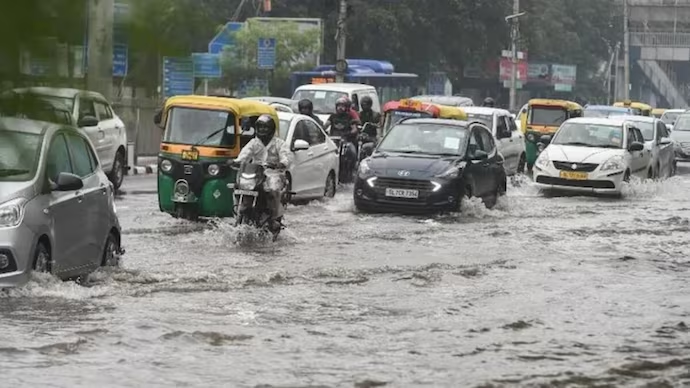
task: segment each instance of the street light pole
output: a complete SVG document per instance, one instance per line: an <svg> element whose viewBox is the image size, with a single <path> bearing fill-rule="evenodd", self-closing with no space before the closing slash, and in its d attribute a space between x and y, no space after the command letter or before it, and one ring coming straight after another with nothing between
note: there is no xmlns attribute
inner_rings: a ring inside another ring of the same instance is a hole
<svg viewBox="0 0 690 388"><path fill-rule="evenodd" d="M519 30L518 22L519 12L519 0L513 0L513 11L514 15L510 19L512 23L511 28L511 54L512 64L509 107L510 111L516 111L517 107L517 98L518 66L518 56L517 45Z"/></svg>
<svg viewBox="0 0 690 388"><path fill-rule="evenodd" d="M346 57L346 37L347 39L346 30L347 8L347 0L340 0L336 39L337 43L337 62L345 61ZM344 82L344 78L345 74L342 70L337 69L336 78L336 82L340 83Z"/></svg>
<svg viewBox="0 0 690 388"><path fill-rule="evenodd" d="M629 19L628 0L624 0L624 100L629 100L630 96L630 52Z"/></svg>

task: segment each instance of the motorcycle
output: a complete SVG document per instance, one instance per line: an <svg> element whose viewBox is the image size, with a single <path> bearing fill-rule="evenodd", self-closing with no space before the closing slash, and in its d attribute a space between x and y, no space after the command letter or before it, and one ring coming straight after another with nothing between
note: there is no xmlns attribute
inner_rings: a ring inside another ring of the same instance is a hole
<svg viewBox="0 0 690 388"><path fill-rule="evenodd" d="M264 189L264 184L266 180L266 169L277 169L274 164L266 164L244 163L239 168L234 189L236 222L236 226L243 225L249 225L263 230L272 234L274 242L276 240L280 232L284 227L281 216L276 222L272 222L272 212L268 205L266 193ZM283 185L283 206L285 203L284 199L287 197L285 190L286 185Z"/></svg>
<svg viewBox="0 0 690 388"><path fill-rule="evenodd" d="M375 134L378 128L379 127L372 123L367 123L359 128L358 145L358 150L357 165L364 159L372 155L373 152L376 147L377 140L376 135L372 135L369 131L373 130Z"/></svg>
<svg viewBox="0 0 690 388"><path fill-rule="evenodd" d="M351 141L344 137L336 136L330 136L330 138L335 144L338 149L339 161L339 183L350 183L353 181L356 164L356 161L352 159L351 155L347 152L352 143Z"/></svg>

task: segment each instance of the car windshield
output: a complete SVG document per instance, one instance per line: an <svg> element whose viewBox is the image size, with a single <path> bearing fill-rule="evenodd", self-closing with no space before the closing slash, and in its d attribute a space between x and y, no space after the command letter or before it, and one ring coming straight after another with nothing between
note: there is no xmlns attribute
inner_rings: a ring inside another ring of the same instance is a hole
<svg viewBox="0 0 690 388"><path fill-rule="evenodd" d="M347 93L335 91L313 90L304 89L296 92L292 99L298 101L304 99L309 99L313 104L313 114L331 114L335 113L335 104L338 99L342 97L348 97Z"/></svg>
<svg viewBox="0 0 690 388"><path fill-rule="evenodd" d="M680 115L680 113L678 112L667 112L662 115L661 120L666 124L672 125L676 122Z"/></svg>
<svg viewBox="0 0 690 388"><path fill-rule="evenodd" d="M0 129L0 181L28 181L32 179L36 173L42 139L41 135L6 130Z"/></svg>
<svg viewBox="0 0 690 388"><path fill-rule="evenodd" d="M560 126L567 118L567 110L561 107L533 106L530 110L529 117L530 115L529 123L534 125L555 126Z"/></svg>
<svg viewBox="0 0 690 388"><path fill-rule="evenodd" d="M164 142L192 145L229 146L234 145L235 137L235 116L227 111L180 107L172 107L168 114L167 124L164 138Z"/></svg>
<svg viewBox="0 0 690 388"><path fill-rule="evenodd" d="M66 125L72 124L72 100L65 98L33 94L21 94L9 93L0 96L0 116L22 118Z"/></svg>
<svg viewBox="0 0 690 388"><path fill-rule="evenodd" d="M650 122L635 121L631 121L635 127L637 127L642 133L645 141L650 141L654 139L654 123Z"/></svg>
<svg viewBox="0 0 690 388"><path fill-rule="evenodd" d="M551 144L562 145L568 145L588 147L613 148L622 148L623 144L623 137L622 126L609 125L603 124L577 123L569 122L562 125L554 137Z"/></svg>
<svg viewBox="0 0 690 388"><path fill-rule="evenodd" d="M279 122L279 132L278 137L284 140L285 140L290 126L290 120L280 119Z"/></svg>
<svg viewBox="0 0 690 388"><path fill-rule="evenodd" d="M683 114L677 120L673 128L673 131L690 131L690 114L687 115Z"/></svg>
<svg viewBox="0 0 690 388"><path fill-rule="evenodd" d="M616 116L628 115L630 112L618 110L614 110L595 108L584 109L583 115L584 117L605 118Z"/></svg>
<svg viewBox="0 0 690 388"><path fill-rule="evenodd" d="M403 123L393 127L380 144L378 151L385 152L393 152L417 154L462 156L464 152L468 132L467 128L440 124L413 124Z"/></svg>

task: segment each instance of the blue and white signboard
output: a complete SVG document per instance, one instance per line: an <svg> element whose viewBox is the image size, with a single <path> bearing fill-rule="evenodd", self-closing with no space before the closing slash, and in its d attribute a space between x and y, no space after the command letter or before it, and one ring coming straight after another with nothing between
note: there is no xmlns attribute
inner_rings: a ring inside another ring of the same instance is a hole
<svg viewBox="0 0 690 388"><path fill-rule="evenodd" d="M257 61L257 67L260 69L274 69L275 65L276 53L276 42L275 38L259 38L258 42Z"/></svg>
<svg viewBox="0 0 690 388"><path fill-rule="evenodd" d="M200 53L193 53L192 57L194 68L194 76L197 78L220 78L222 74L220 60L220 54Z"/></svg>
<svg viewBox="0 0 690 388"><path fill-rule="evenodd" d="M445 72L434 72L429 75L427 89L428 87L427 94L434 95L445 95L445 87L447 76Z"/></svg>
<svg viewBox="0 0 690 388"><path fill-rule="evenodd" d="M123 44L115 44L113 48L113 76L118 77L126 77L128 70L128 49L127 45Z"/></svg>
<svg viewBox="0 0 690 388"><path fill-rule="evenodd" d="M216 54L221 54L225 46L234 46L234 41L232 33L239 30L243 28L244 23L232 22L228 22L223 28L209 43L208 48L209 53Z"/></svg>
<svg viewBox="0 0 690 388"><path fill-rule="evenodd" d="M194 94L194 68L192 58L163 57L163 93L165 98L171 97L177 95L187 95Z"/></svg>

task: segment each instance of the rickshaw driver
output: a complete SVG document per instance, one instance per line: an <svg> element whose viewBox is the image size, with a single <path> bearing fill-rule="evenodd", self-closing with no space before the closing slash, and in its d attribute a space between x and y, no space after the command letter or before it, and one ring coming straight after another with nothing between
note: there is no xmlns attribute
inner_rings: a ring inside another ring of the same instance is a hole
<svg viewBox="0 0 690 388"><path fill-rule="evenodd" d="M244 146L236 159L228 162L233 166L237 167L242 163L248 161L261 164L275 165L275 169L270 167L265 170L266 178L264 185L264 190L267 196L267 205L271 211L273 227L280 227L280 220L285 212L282 201L282 196L286 180L285 170L289 168L292 158L292 152L285 141L275 136L276 128L276 123L270 115L264 114L257 119L254 125L256 137L251 140Z"/></svg>

